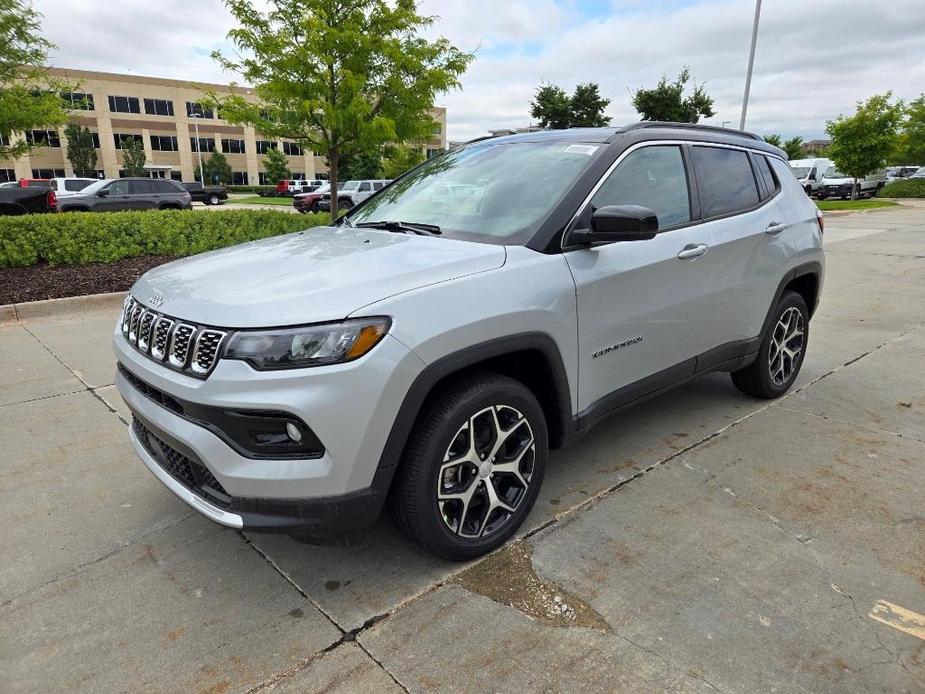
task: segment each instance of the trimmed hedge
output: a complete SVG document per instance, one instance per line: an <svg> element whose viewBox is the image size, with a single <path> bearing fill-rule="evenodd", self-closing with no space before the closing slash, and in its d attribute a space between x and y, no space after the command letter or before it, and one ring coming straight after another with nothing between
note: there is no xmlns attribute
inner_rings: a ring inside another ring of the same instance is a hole
<svg viewBox="0 0 925 694"><path fill-rule="evenodd" d="M257 239L293 232L328 223L328 214L295 215L278 211L238 210L201 212L173 210L93 213L87 212L36 214L17 216L0 216L0 268L32 265L41 261L54 265L113 261L129 257L152 255L185 256Z"/></svg>
<svg viewBox="0 0 925 694"><path fill-rule="evenodd" d="M230 185L225 187L228 193L251 193L258 194L261 192L273 192L276 190L275 186L269 185Z"/></svg>
<svg viewBox="0 0 925 694"><path fill-rule="evenodd" d="M879 194L880 197L905 198L925 198L925 179L910 179L893 182L882 188Z"/></svg>

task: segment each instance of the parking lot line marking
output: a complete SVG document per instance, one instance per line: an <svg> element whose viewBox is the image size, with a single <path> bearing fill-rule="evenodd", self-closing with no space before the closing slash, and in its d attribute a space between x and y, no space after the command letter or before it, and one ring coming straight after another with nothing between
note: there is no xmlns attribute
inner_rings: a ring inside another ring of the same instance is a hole
<svg viewBox="0 0 925 694"><path fill-rule="evenodd" d="M925 641L925 615L920 614L889 602L881 599L873 607L868 616L875 620Z"/></svg>

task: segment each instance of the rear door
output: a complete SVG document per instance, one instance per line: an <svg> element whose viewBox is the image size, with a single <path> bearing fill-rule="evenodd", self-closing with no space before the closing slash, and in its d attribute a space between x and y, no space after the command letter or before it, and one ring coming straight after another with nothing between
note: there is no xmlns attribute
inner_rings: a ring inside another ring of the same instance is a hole
<svg viewBox="0 0 925 694"><path fill-rule="evenodd" d="M140 210L153 209L157 207L155 187L157 182L148 178L147 180L134 180L130 181L129 193L129 202L126 209Z"/></svg>
<svg viewBox="0 0 925 694"><path fill-rule="evenodd" d="M705 229L709 229L711 240L710 310L703 313L699 321L714 343L714 353L703 358L697 368L712 366L742 351L756 349L763 322L791 253L787 246L794 220L788 216L779 180L772 171L766 156L737 147L713 145L693 145L691 149Z"/></svg>
<svg viewBox="0 0 925 694"><path fill-rule="evenodd" d="M567 250L565 256L576 282L578 311L579 367L579 410L592 419L613 407L694 374L697 354L713 346L713 336L703 327L703 316L710 311L712 280L717 270L709 228L697 222L699 204L693 190L689 159L681 145L648 143L628 151L592 195L589 206L578 218L583 226L590 222L590 211L608 205L641 205L657 213L660 232L650 240L614 243Z"/></svg>

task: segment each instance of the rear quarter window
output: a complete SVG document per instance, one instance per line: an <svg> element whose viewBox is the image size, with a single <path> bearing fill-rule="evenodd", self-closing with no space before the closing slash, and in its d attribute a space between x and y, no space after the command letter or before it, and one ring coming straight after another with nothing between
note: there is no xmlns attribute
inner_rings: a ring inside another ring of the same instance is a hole
<svg viewBox="0 0 925 694"><path fill-rule="evenodd" d="M760 200L757 183L746 151L719 147L695 146L691 150L699 189L703 218L710 218L729 214L756 206Z"/></svg>
<svg viewBox="0 0 925 694"><path fill-rule="evenodd" d="M64 180L64 190L74 192L82 190L89 185L92 181L70 180Z"/></svg>
<svg viewBox="0 0 925 694"><path fill-rule="evenodd" d="M762 192L762 199L772 197L779 188L777 181L770 167L768 160L765 156L758 154L753 155L759 179L764 183L764 189Z"/></svg>

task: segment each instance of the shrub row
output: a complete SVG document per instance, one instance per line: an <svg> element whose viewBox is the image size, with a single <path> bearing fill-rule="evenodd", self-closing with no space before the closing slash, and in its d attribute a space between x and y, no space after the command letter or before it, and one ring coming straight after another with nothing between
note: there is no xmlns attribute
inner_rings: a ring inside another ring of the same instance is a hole
<svg viewBox="0 0 925 694"><path fill-rule="evenodd" d="M292 232L327 223L328 214L297 215L274 211L236 210L205 212L164 210L100 213L89 212L0 216L0 268L31 265L40 262L52 264L81 264L91 262L110 262L129 257L152 255L185 256L253 240Z"/></svg>
<svg viewBox="0 0 925 694"><path fill-rule="evenodd" d="M261 192L273 192L276 190L275 186L267 185L230 185L225 187L228 193L252 193L257 194Z"/></svg>
<svg viewBox="0 0 925 694"><path fill-rule="evenodd" d="M880 197L905 198L925 198L925 179L910 179L908 180L902 180L891 183L882 188L879 194Z"/></svg>

